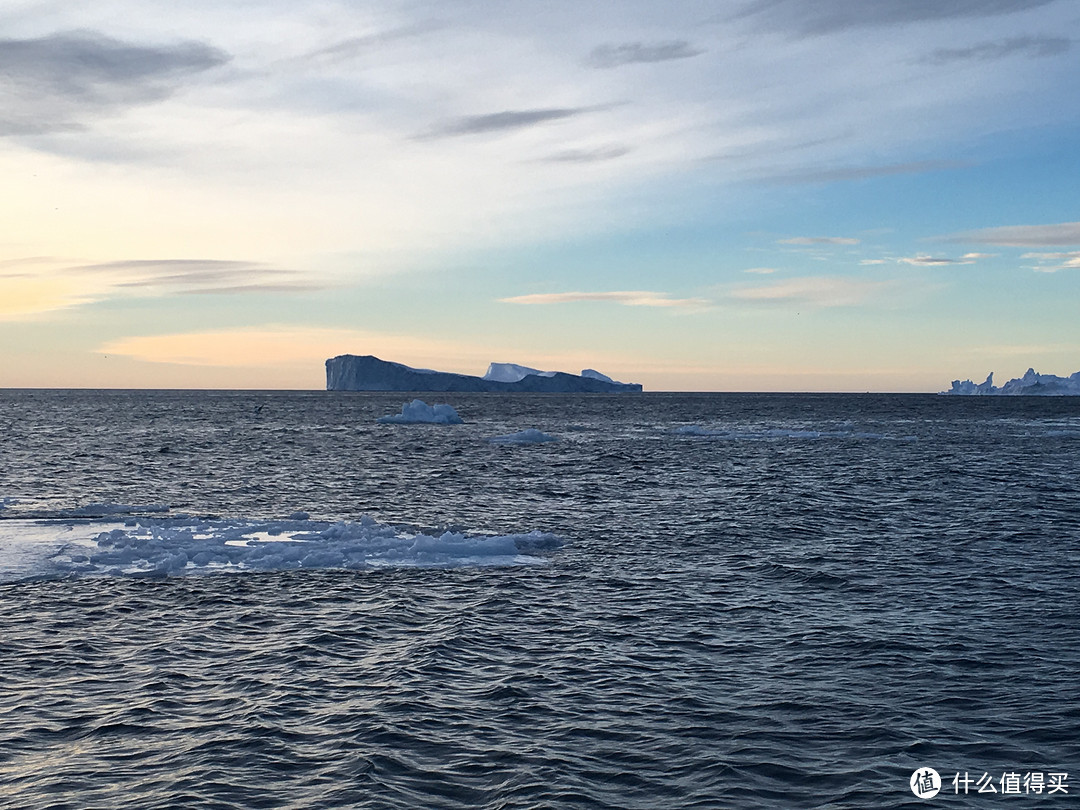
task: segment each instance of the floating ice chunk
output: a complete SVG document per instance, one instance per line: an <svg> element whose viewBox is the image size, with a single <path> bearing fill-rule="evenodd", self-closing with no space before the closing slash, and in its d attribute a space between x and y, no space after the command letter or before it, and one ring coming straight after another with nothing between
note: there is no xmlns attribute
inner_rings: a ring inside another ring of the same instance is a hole
<svg viewBox="0 0 1080 810"><path fill-rule="evenodd" d="M535 428L530 428L511 434L492 437L488 441L492 443L505 444L534 444L552 442L558 441L558 438L545 433Z"/></svg>
<svg viewBox="0 0 1080 810"><path fill-rule="evenodd" d="M454 408L447 404L437 404L430 406L420 399L415 399L410 403L405 403L400 414L380 417L375 421L385 424L462 424L462 420Z"/></svg>
<svg viewBox="0 0 1080 810"><path fill-rule="evenodd" d="M2 525L7 534L0 535L0 582L32 576L51 578L78 576L159 576L297 569L365 569L395 567L458 567L527 565L546 562L539 554L562 547L562 539L542 532L493 536L452 532L430 534L410 532L363 517L355 522L328 522L303 519L268 521L181 518L141 518L127 525L5 520Z"/></svg>

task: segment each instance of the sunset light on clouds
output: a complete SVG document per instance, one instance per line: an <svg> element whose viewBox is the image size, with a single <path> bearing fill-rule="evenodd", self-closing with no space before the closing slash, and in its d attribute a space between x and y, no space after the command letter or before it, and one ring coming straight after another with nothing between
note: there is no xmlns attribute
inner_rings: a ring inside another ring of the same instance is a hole
<svg viewBox="0 0 1080 810"><path fill-rule="evenodd" d="M0 386L319 388L324 358L347 352L480 374L490 360L574 370L593 365L661 390L939 390L956 376L1017 375L1030 365L1059 374L1080 369L1080 209L1076 208L1078 8L1067 0L946 3L874 2L508 2L193 2L172 6L129 0L79 4L15 0L0 10L0 216Z"/></svg>

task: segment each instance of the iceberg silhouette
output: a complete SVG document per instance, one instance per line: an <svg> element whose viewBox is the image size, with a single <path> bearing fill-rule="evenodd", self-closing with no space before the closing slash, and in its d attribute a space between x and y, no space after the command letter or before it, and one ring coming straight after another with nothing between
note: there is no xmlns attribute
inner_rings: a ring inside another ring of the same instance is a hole
<svg viewBox="0 0 1080 810"><path fill-rule="evenodd" d="M562 372L544 372L511 363L493 363L484 377L413 368L403 364L382 360L373 356L340 355L326 361L327 390L338 391L476 392L571 393L641 393L641 384L615 382L594 371L579 376Z"/></svg>
<svg viewBox="0 0 1080 810"><path fill-rule="evenodd" d="M1080 396L1080 370L1067 378L1051 374L1040 374L1030 367L1023 377L1011 379L999 388L993 384L993 372L990 373L984 382L977 384L970 380L953 380L949 391L940 392L946 395L969 396Z"/></svg>

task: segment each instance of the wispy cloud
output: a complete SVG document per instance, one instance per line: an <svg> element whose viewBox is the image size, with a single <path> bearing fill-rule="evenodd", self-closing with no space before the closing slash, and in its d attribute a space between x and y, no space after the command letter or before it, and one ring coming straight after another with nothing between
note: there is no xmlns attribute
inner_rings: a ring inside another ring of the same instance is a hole
<svg viewBox="0 0 1080 810"><path fill-rule="evenodd" d="M875 265L880 265L888 263L888 260L884 259L862 259L858 264L866 266Z"/></svg>
<svg viewBox="0 0 1080 810"><path fill-rule="evenodd" d="M974 264L974 258L972 254L965 254L964 258L957 259L946 257L940 257L920 254L914 257L902 257L896 260L900 263L917 266L937 266L960 265Z"/></svg>
<svg viewBox="0 0 1080 810"><path fill-rule="evenodd" d="M369 55L392 43L412 39L445 28L447 24L434 20L427 20L366 35L348 37L318 48L303 55L300 59L319 61L334 62Z"/></svg>
<svg viewBox="0 0 1080 810"><path fill-rule="evenodd" d="M591 163L612 160L626 155L632 150L628 147L621 145L611 145L591 148L569 149L554 153L541 159L546 162L563 163Z"/></svg>
<svg viewBox="0 0 1080 810"><path fill-rule="evenodd" d="M199 294L255 292L291 292L318 288L296 271L272 267L258 262L206 259L154 259L150 260L127 260L78 266L68 269L73 274L93 274L111 277L115 286L122 288L140 288L150 290L156 288L175 289L179 291Z"/></svg>
<svg viewBox="0 0 1080 810"><path fill-rule="evenodd" d="M1080 251L1071 251L1069 252L1042 252L1026 253L1021 256L1025 259L1035 259L1037 264L1031 268L1039 272L1052 273L1060 270L1080 268Z"/></svg>
<svg viewBox="0 0 1080 810"><path fill-rule="evenodd" d="M1032 36L1022 36L981 43L961 48L943 48L935 50L922 60L937 65L960 61L989 61L1014 56L1033 58L1055 56L1066 52L1072 47L1073 41L1065 37Z"/></svg>
<svg viewBox="0 0 1080 810"><path fill-rule="evenodd" d="M764 303L802 303L819 307L835 307L854 306L864 303L891 285L889 282L882 282L832 277L800 277L786 280L763 286L738 289L731 292L730 297L740 300Z"/></svg>
<svg viewBox="0 0 1080 810"><path fill-rule="evenodd" d="M580 107L576 108L551 108L516 110L508 110L487 114L458 117L441 122L420 136L421 139L431 139L482 134L501 133L524 129L570 118L595 111L596 107Z"/></svg>
<svg viewBox="0 0 1080 810"><path fill-rule="evenodd" d="M546 305L594 301L613 302L628 306L691 308L702 308L708 306L710 302L700 298L671 298L669 293L649 291L607 291L603 292L576 292L533 294L497 299L502 302L531 305Z"/></svg>
<svg viewBox="0 0 1080 810"><path fill-rule="evenodd" d="M826 245L854 245L859 244L860 239L845 237L809 237L804 236L789 238L778 240L778 244L807 246Z"/></svg>
<svg viewBox="0 0 1080 810"><path fill-rule="evenodd" d="M887 176L917 174L967 167L970 164L959 161L943 160L931 160L892 164L833 168L829 169L802 171L773 175L762 178L764 182L780 185L791 185L855 181Z"/></svg>
<svg viewBox="0 0 1080 810"><path fill-rule="evenodd" d="M637 42L601 45L593 50L588 61L595 68L613 68L625 65L643 63L652 63L690 58L702 54L703 50L693 47L688 41L682 40L649 43Z"/></svg>
<svg viewBox="0 0 1080 810"><path fill-rule="evenodd" d="M886 27L950 19L987 17L1027 10L1053 2L1053 0L955 0L951 3L935 0L816 0L812 4L801 0L757 0L738 16L749 18L764 27L806 36L819 35L857 28Z"/></svg>
<svg viewBox="0 0 1080 810"><path fill-rule="evenodd" d="M166 46L132 44L91 32L75 32L30 39L0 39L0 97L5 98L0 110L0 135L33 135L80 129L88 122L103 115L113 114L128 107L159 100L171 95L193 75L225 64L231 57L222 51L203 42L187 42Z"/></svg>
<svg viewBox="0 0 1080 810"><path fill-rule="evenodd" d="M1007 246L1032 247L1070 245L1080 245L1080 222L1066 222L1057 224L1037 225L1005 226L988 228L963 232L941 237L945 241L963 243L976 243Z"/></svg>
<svg viewBox="0 0 1080 810"><path fill-rule="evenodd" d="M776 272L776 268L764 267L756 267L754 268L749 268L743 271L744 273L765 275L772 274Z"/></svg>

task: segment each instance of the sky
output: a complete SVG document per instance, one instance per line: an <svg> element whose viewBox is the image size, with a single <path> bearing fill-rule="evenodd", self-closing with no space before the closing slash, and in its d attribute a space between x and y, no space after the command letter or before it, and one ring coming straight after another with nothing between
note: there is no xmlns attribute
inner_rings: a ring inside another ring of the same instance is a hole
<svg viewBox="0 0 1080 810"><path fill-rule="evenodd" d="M326 357L363 353L416 366L481 375L490 361L575 372L587 366L654 391L939 391L957 378L1008 380L1028 369L1065 375L1080 369L1080 8L1074 0L618 0L438 0L187 0L183 3L142 0L4 0L0 19L0 387L321 389Z"/></svg>

